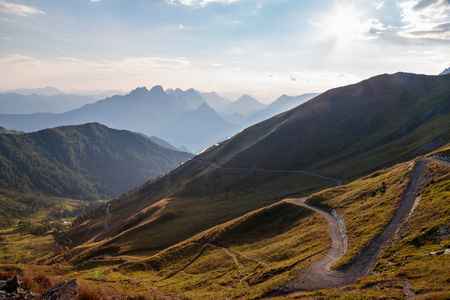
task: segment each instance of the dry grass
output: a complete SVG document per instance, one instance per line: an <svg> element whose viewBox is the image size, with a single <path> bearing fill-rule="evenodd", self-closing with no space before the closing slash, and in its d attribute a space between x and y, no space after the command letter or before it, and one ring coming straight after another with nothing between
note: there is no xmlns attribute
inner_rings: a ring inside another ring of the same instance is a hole
<svg viewBox="0 0 450 300"><path fill-rule="evenodd" d="M450 294L450 254L444 254L445 249L450 249L450 167L445 167L436 163L430 163L425 170L424 179L421 184L420 201L410 217L394 238L394 243L388 247L375 267L376 271L380 273L383 278L406 280L412 284L412 290L423 295L423 299L443 299ZM430 298L426 298L428 293Z"/></svg>
<svg viewBox="0 0 450 300"><path fill-rule="evenodd" d="M408 182L408 175L412 168L412 162L407 162L388 169L384 169L344 186L327 190L313 195L308 198L308 203L321 207L329 211L335 209L340 216L344 218L348 236L348 249L344 256L333 266L336 268L348 264L354 260L360 251L366 247L372 239L379 235L392 217L395 210L399 205Z"/></svg>
<svg viewBox="0 0 450 300"><path fill-rule="evenodd" d="M151 282L157 289L167 293L184 293L197 299L252 298L262 296L277 287L296 277L298 271L321 257L329 246L328 226L323 218L309 210L290 203L281 202L210 229L184 242L174 246L158 254L146 261L147 269L153 268L157 271L147 271L142 264L132 263L124 264L120 271L141 281Z"/></svg>

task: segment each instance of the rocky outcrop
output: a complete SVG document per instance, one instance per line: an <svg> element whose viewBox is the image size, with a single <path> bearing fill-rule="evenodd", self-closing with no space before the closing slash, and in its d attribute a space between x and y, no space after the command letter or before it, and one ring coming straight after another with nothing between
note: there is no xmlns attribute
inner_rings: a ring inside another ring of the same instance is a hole
<svg viewBox="0 0 450 300"><path fill-rule="evenodd" d="M22 282L20 277L17 275L13 278L9 279L6 281L0 281L0 300L16 300L14 299L26 300L37 299L38 295L27 290L22 286ZM52 300L74 300L77 294L78 286L76 279L62 282L43 293L39 299Z"/></svg>
<svg viewBox="0 0 450 300"><path fill-rule="evenodd" d="M61 282L61 283L45 292L42 296L43 299L48 300L72 300L76 298L78 286L77 282L74 278L73 280Z"/></svg>
<svg viewBox="0 0 450 300"><path fill-rule="evenodd" d="M20 299L22 300L35 299L37 295L27 290L22 287L22 282L19 276L17 275L13 278L9 279L6 281L0 281L0 300Z"/></svg>

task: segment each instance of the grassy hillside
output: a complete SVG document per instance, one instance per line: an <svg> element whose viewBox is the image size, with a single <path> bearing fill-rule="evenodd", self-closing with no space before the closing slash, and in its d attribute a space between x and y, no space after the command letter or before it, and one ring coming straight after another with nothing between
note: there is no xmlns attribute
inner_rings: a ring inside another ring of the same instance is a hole
<svg viewBox="0 0 450 300"><path fill-rule="evenodd" d="M75 249L68 258L73 265L64 264L63 268L47 267L48 273L70 278L77 277L80 281L96 285L102 295L117 293L149 295L153 293L190 296L194 299L229 298L251 299L260 297L296 278L313 262L321 258L329 246L330 239L327 225L324 218L310 210L285 201L281 201L206 230L182 242L153 255L149 251L147 256L122 255L113 258L110 253L96 251L89 260L87 253L95 249L86 245ZM311 299L367 299L400 299L414 294L425 299L446 299L450 292L448 283L449 257L447 253L450 246L448 199L450 168L431 162L427 167L420 185L420 200L387 249L378 260L371 275L347 287L294 294L288 297ZM346 222L349 246L348 252L335 267L349 263L387 223L397 207L414 164L412 161L378 171L347 185L330 189L314 194L307 199L309 203L320 206L328 210L336 209ZM141 235L142 240L150 237L146 235Z"/></svg>
<svg viewBox="0 0 450 300"><path fill-rule="evenodd" d="M204 231L188 239L155 254L123 255L116 257L112 246L105 252L88 245L75 248L66 258L70 263L38 267L33 265L0 265L0 272L14 269L36 277L44 271L49 278L76 278L100 299L107 299L107 295L140 295L149 299L170 295L196 299L229 298L251 299L260 297L302 275L309 265L323 256L330 245L328 226L323 217L310 210L286 201L281 201ZM374 272L352 285L342 288L292 294L287 298L318 299L402 299L415 295L420 299L446 299L450 294L448 281L450 238L449 200L450 168L436 163L430 163L426 168L419 189L420 195L412 212L374 267ZM310 196L308 202L328 210L336 209L346 222L349 246L348 252L335 267L349 263L371 239L381 231L392 216L404 191L415 161L411 161L378 171L347 185L328 189ZM52 249L47 236L39 237L26 236L22 241L12 236L9 248L5 246L6 240L0 241L0 251L11 251L12 246L16 247L17 255L13 258L33 262L46 257ZM144 240L152 237L144 233L135 237ZM31 252L37 254L32 259L27 255ZM98 210L104 211L105 205Z"/></svg>
<svg viewBox="0 0 450 300"><path fill-rule="evenodd" d="M15 130L10 130L0 126L0 134L6 133L7 134L16 134L23 133L23 132Z"/></svg>
<svg viewBox="0 0 450 300"><path fill-rule="evenodd" d="M45 195L81 199L92 199L107 198L117 196L143 183L149 179L167 171L189 158L190 154L178 152L164 148L136 134L126 131L113 130L96 123L75 126L68 126L44 130L32 133L16 135L0 134L0 188L23 192L41 193Z"/></svg>
<svg viewBox="0 0 450 300"><path fill-rule="evenodd" d="M307 200L308 203L331 212L334 208L340 216L344 218L348 237L348 250L341 259L336 263L335 268L348 264L353 261L359 252L367 246L372 239L378 235L389 222L399 205L406 188L409 181L409 176L414 164L413 162L408 162L386 169L378 171L344 186L327 190L311 195Z"/></svg>
<svg viewBox="0 0 450 300"><path fill-rule="evenodd" d="M194 160L190 160L169 174L148 183L120 198L111 202L110 209L112 216L110 220L111 228L102 237L109 238L98 244L88 245L91 247L103 249L109 253L122 254L137 254L146 256L151 255L207 229L283 199L286 197L307 195L314 191L335 185L333 181L292 173L277 173L251 172L244 170L227 170L219 169L209 163ZM107 218L106 210L99 210L79 220L69 233L70 238L77 244L90 240L96 235L104 231L104 222Z"/></svg>
<svg viewBox="0 0 450 300"><path fill-rule="evenodd" d="M390 166L436 148L450 139L450 76L432 76L398 73L391 75L380 75L353 85L331 90L296 108L250 127L238 135L205 153L200 157L217 162L221 165L247 167L255 166L268 169L297 169L316 170L323 174L333 177L355 179L382 166Z"/></svg>
<svg viewBox="0 0 450 300"><path fill-rule="evenodd" d="M400 73L392 75L381 75L354 85L331 90L292 110L251 127L227 141L213 147L174 170L167 176L152 181L111 203L111 226L108 232L102 233L102 224L107 218L106 210L100 210L79 222L70 233L70 237L78 243L88 241L100 234L99 238L109 238L101 243L89 246L115 254L134 254L151 255L207 229L288 197L308 196L317 191L335 186L335 182L323 178L308 176L304 173L284 172L283 170L307 170L334 178L348 180L384 167L388 167L439 146L450 139L450 98L450 77L428 76ZM276 172L265 172L260 169L277 170Z"/></svg>
<svg viewBox="0 0 450 300"><path fill-rule="evenodd" d="M450 205L448 200L450 196L450 167L431 162L426 168L422 178L415 204L407 219L376 263L370 276L361 280L355 284L341 289L334 289L294 294L291 298L314 299L378 299L382 298L393 299L403 299L407 298L422 299L448 299L450 295L449 275L450 265ZM362 211L369 212L368 208ZM365 223L359 223L364 227Z"/></svg>

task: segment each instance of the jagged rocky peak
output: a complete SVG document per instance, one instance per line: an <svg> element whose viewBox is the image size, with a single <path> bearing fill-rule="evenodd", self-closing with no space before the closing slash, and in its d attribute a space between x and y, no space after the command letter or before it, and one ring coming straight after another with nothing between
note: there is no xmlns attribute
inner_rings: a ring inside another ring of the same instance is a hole
<svg viewBox="0 0 450 300"><path fill-rule="evenodd" d="M151 94L154 95L162 95L167 96L167 95L164 90L162 86L161 85L157 85L153 87L150 91Z"/></svg>
<svg viewBox="0 0 450 300"><path fill-rule="evenodd" d="M143 96L148 94L149 92L149 90L145 87L139 87L135 89L130 92L130 95L133 96Z"/></svg>

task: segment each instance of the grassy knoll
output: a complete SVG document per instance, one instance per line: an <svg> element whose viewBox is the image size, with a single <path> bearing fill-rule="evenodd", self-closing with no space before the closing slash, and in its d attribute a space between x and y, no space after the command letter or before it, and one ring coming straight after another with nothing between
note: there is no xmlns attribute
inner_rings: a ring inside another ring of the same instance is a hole
<svg viewBox="0 0 450 300"><path fill-rule="evenodd" d="M136 263L129 263L122 266L121 271L143 281L150 281L157 289L167 293L184 293L189 296L206 299L235 297L244 298L254 298L264 294L294 278L298 271L321 257L329 246L328 227L326 221L316 214L309 210L290 203L280 202L221 225L212 228L186 241L161 252L145 261L146 266Z"/></svg>
<svg viewBox="0 0 450 300"><path fill-rule="evenodd" d="M389 222L393 215L396 208L398 207L408 183L408 175L413 167L413 163L407 162L388 169L381 170L341 187L329 189L310 196L307 201L313 205L321 207L329 211L335 209L340 216L344 218L348 236L348 249L344 256L333 267L337 267L345 265L351 262L361 250L369 244L371 240L377 236Z"/></svg>

